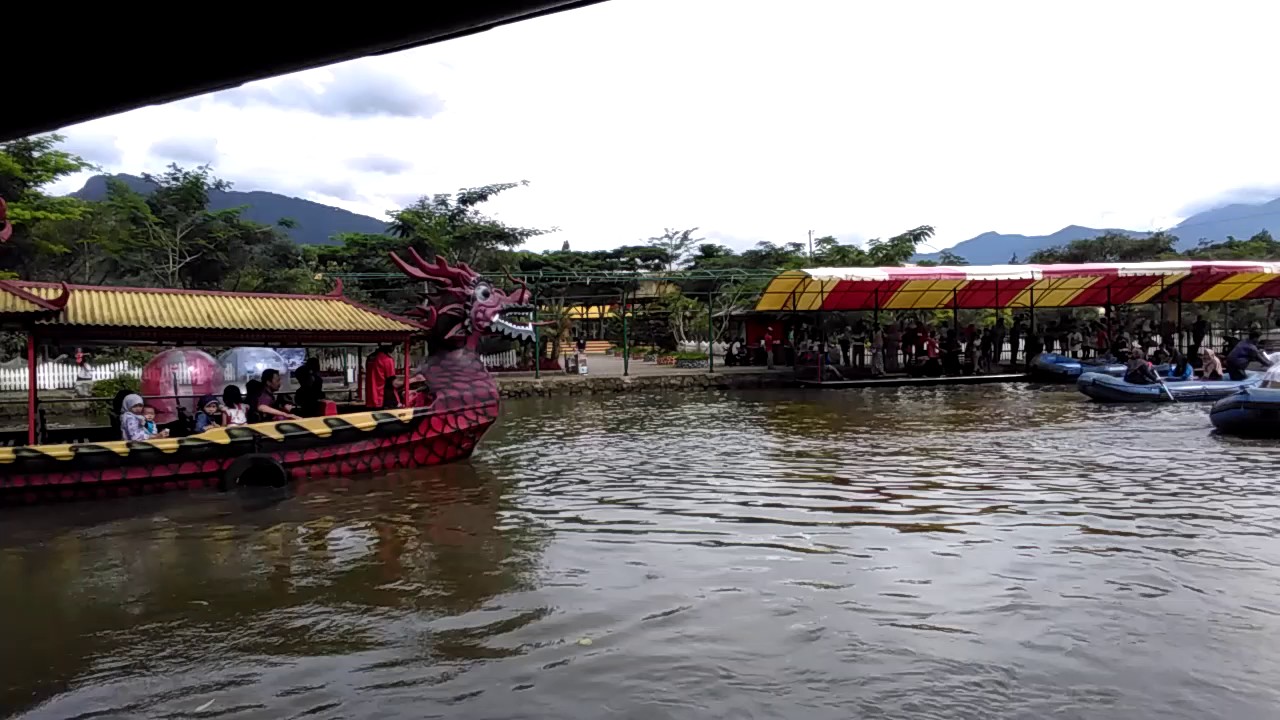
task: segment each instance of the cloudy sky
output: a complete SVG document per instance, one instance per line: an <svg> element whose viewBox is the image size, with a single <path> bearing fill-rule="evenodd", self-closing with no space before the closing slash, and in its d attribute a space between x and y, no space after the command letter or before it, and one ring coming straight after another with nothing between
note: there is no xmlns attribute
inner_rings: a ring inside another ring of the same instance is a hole
<svg viewBox="0 0 1280 720"><path fill-rule="evenodd" d="M67 128L69 147L112 172L132 172L206 163L241 190L268 189L378 216L421 195L498 182L531 181L490 205L507 222L560 229L531 247L602 248L636 242L669 228L700 227L702 235L737 247L805 239L808 230L858 241L932 223L939 249L987 230L1043 235L1068 224L1139 229L1166 227L1194 211L1228 199L1280 196L1275 30L1280 24L1280 2L1141 0L848 2L844 0L614 0L598 5L386 57L361 60ZM83 177L57 188L72 191Z"/></svg>

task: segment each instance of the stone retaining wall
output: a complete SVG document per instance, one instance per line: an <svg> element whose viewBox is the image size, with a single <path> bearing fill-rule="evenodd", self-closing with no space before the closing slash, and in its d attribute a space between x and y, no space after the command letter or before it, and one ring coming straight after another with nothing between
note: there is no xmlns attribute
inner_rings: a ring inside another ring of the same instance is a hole
<svg viewBox="0 0 1280 720"><path fill-rule="evenodd" d="M750 373L716 374L696 373L692 374L653 375L625 377L592 377L531 379L527 378L498 378L500 394L505 398L594 394L607 394L627 392L647 392L782 387L794 384L791 374Z"/></svg>

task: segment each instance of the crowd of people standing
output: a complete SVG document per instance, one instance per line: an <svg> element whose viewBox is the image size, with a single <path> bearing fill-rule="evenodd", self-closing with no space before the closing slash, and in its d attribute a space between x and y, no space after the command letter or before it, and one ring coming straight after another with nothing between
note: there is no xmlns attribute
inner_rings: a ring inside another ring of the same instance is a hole
<svg viewBox="0 0 1280 720"><path fill-rule="evenodd" d="M1053 353L1080 360L1111 359L1122 364L1138 353L1165 364L1181 356L1189 367L1223 368L1224 377L1231 375L1228 359L1242 339L1226 335L1215 339L1223 343L1221 351L1211 346L1210 324L1201 316L1181 327L1173 321L1158 322L1146 317L1082 319L1064 313L1054 320L1033 323L1029 316L1015 316L1011 323L1001 316L980 327L974 322L958 327L948 322L934 322L924 317L906 317L878 324L858 319L826 333L813 326L800 325L783 337L769 330L756 348L741 340L731 343L728 359L747 364L760 357L772 364L780 355L801 365L824 364L834 375L907 373L913 375L950 375L981 374L1026 368L1040 353Z"/></svg>

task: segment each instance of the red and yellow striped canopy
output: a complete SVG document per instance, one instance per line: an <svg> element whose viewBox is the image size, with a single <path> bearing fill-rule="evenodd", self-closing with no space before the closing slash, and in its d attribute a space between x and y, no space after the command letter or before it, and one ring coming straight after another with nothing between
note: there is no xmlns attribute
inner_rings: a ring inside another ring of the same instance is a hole
<svg viewBox="0 0 1280 720"><path fill-rule="evenodd" d="M932 267L824 268L783 272L772 280L756 305L756 311L828 311L1018 308L1051 308L1151 303L1175 300L1204 303L1280 297L1280 262L1246 261L1166 261L1141 263Z"/></svg>

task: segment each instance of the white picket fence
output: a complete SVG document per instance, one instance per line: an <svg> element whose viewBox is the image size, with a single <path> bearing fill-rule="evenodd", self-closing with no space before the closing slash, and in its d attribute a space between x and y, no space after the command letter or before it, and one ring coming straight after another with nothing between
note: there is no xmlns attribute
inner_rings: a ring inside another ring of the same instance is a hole
<svg viewBox="0 0 1280 720"><path fill-rule="evenodd" d="M482 361L487 368L513 368L517 366L518 358L515 348L502 353L492 354L482 356Z"/></svg>
<svg viewBox="0 0 1280 720"><path fill-rule="evenodd" d="M36 373L38 389L43 390L69 389L74 387L82 371L72 363L51 362L38 364ZM124 375L141 378L141 368L132 365L124 360L100 365L89 366L85 374L93 381L105 380ZM0 369L0 391L26 391L28 387L28 369L24 367Z"/></svg>

